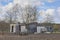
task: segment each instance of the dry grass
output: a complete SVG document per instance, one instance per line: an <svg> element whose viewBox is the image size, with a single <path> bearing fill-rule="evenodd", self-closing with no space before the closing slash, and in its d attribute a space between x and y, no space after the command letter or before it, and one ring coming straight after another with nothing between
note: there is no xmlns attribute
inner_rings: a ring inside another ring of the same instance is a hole
<svg viewBox="0 0 60 40"><path fill-rule="evenodd" d="M60 40L60 34L40 34L36 35L22 35L24 36L16 35L0 35L0 40Z"/></svg>

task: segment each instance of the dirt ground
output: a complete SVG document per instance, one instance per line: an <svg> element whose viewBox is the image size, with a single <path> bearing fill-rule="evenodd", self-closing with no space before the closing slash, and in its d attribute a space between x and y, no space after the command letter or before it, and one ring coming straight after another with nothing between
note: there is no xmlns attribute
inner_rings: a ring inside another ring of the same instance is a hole
<svg viewBox="0 0 60 40"><path fill-rule="evenodd" d="M18 35L0 35L0 40L60 40L60 34L37 34L33 35L22 35L24 36Z"/></svg>

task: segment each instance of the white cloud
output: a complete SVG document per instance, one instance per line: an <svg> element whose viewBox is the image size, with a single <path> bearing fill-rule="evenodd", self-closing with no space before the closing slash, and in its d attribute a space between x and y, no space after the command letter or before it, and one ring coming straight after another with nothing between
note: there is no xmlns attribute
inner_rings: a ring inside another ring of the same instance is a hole
<svg viewBox="0 0 60 40"><path fill-rule="evenodd" d="M52 18L55 13L55 9L48 9L46 10L40 10L40 14L41 18L42 21L40 22L45 22L47 15L50 15Z"/></svg>
<svg viewBox="0 0 60 40"><path fill-rule="evenodd" d="M4 17L3 17L5 10L4 12L3 7L4 6L0 5L0 18L1 20L0 21L4 19Z"/></svg>
<svg viewBox="0 0 60 40"><path fill-rule="evenodd" d="M10 3L9 4L4 6L0 5L0 14L4 14L7 10L11 8L13 5L14 4Z"/></svg>
<svg viewBox="0 0 60 40"><path fill-rule="evenodd" d="M56 10L56 12L58 16L59 17L60 17L60 8L59 6ZM60 18L59 18L59 19L60 19Z"/></svg>
<svg viewBox="0 0 60 40"><path fill-rule="evenodd" d="M55 9L47 9L46 12L46 14L53 15L55 11Z"/></svg>
<svg viewBox="0 0 60 40"><path fill-rule="evenodd" d="M16 4L17 3L23 6L26 5L30 4L30 5L34 6L32 5L40 6L45 4L39 0L14 0L14 2L12 3Z"/></svg>
<svg viewBox="0 0 60 40"><path fill-rule="evenodd" d="M8 10L12 7L13 7L13 3L8 3L10 4L6 5L3 7L5 11Z"/></svg>
<svg viewBox="0 0 60 40"><path fill-rule="evenodd" d="M4 13L4 8L3 7L5 6L0 5L0 15Z"/></svg>
<svg viewBox="0 0 60 40"><path fill-rule="evenodd" d="M0 5L0 15L2 12L2 7L4 6Z"/></svg>
<svg viewBox="0 0 60 40"><path fill-rule="evenodd" d="M3 10L6 10L4 11L8 10L16 4L18 3L19 4L24 7L24 6L29 4L33 6L40 6L45 4L39 0L12 0L14 1L9 3L3 7ZM9 0L4 0L5 2L9 2Z"/></svg>
<svg viewBox="0 0 60 40"><path fill-rule="evenodd" d="M10 3L9 4L4 6L0 5L0 18L3 19L4 19L4 15L6 12L6 11L10 9L13 5L14 4Z"/></svg>
<svg viewBox="0 0 60 40"><path fill-rule="evenodd" d="M55 2L55 0L45 0L50 3Z"/></svg>
<svg viewBox="0 0 60 40"><path fill-rule="evenodd" d="M9 3L9 4L1 7L1 14L0 15L4 15L6 12L8 10L13 6L12 3Z"/></svg>
<svg viewBox="0 0 60 40"><path fill-rule="evenodd" d="M9 3L11 0L0 0L0 2L5 2Z"/></svg>
<svg viewBox="0 0 60 40"><path fill-rule="evenodd" d="M60 7L59 8L58 6L57 11L60 15Z"/></svg>
<svg viewBox="0 0 60 40"><path fill-rule="evenodd" d="M49 14L50 15L54 15L55 9L48 9L46 10L40 10L40 14L43 18L44 17Z"/></svg>
<svg viewBox="0 0 60 40"><path fill-rule="evenodd" d="M1 7L2 11L0 12L2 13L1 16L3 13L3 17L7 10L9 10L12 6L13 8L13 4L11 3L9 3L9 4Z"/></svg>

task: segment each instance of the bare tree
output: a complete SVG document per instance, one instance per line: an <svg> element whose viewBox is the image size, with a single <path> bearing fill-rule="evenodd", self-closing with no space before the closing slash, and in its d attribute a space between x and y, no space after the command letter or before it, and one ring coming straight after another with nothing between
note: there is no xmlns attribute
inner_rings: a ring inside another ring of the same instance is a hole
<svg viewBox="0 0 60 40"><path fill-rule="evenodd" d="M27 23L33 22L37 20L37 8L35 7L30 6L32 5L28 5L24 7L23 14L23 20L26 24Z"/></svg>
<svg viewBox="0 0 60 40"><path fill-rule="evenodd" d="M12 18L13 16L10 10L6 12L5 17L5 21L10 21L8 22L12 23Z"/></svg>
<svg viewBox="0 0 60 40"><path fill-rule="evenodd" d="M53 20L53 16L48 14L47 14L45 19L47 19L43 22L46 23L53 23L54 21Z"/></svg>
<svg viewBox="0 0 60 40"><path fill-rule="evenodd" d="M20 10L21 6L17 4L15 5L11 8L11 9L6 12L5 19L7 19L11 22L9 23L12 23L12 21L16 22L20 13Z"/></svg>
<svg viewBox="0 0 60 40"><path fill-rule="evenodd" d="M9 10L8 9L6 17L7 19L7 16L10 21L11 24L12 20L15 22L17 21L15 20L22 20L23 23L27 23L34 22L37 20L37 10L36 6L32 7L31 5L28 5L24 7L22 7L18 4L17 4L14 6Z"/></svg>

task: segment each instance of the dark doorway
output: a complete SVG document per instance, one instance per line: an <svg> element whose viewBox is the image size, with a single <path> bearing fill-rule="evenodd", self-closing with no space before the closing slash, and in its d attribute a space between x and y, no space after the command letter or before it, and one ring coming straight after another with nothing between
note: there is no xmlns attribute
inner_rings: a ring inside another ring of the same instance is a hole
<svg viewBox="0 0 60 40"><path fill-rule="evenodd" d="M21 31L21 26L19 24L19 31Z"/></svg>
<svg viewBox="0 0 60 40"><path fill-rule="evenodd" d="M12 33L13 31L14 25L13 27L12 25Z"/></svg>

